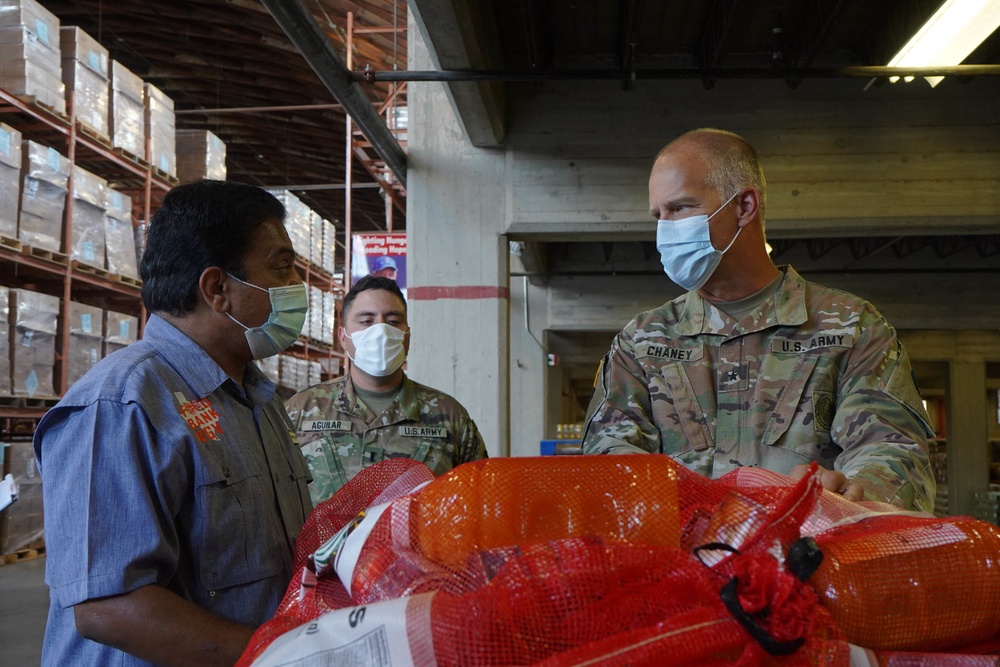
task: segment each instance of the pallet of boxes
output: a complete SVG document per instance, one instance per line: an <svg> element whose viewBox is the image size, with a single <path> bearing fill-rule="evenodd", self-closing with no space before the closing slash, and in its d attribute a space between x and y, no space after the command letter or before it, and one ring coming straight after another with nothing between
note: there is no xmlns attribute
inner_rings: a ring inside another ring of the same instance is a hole
<svg viewBox="0 0 1000 667"><path fill-rule="evenodd" d="M54 397L55 346L60 302L59 298L25 289L0 287L0 342L5 348L4 363L0 364L0 391L6 400L12 400L29 406ZM0 562L9 562L36 555L44 545L41 480L36 470L30 436L23 436L3 443L3 476L10 475L17 492L17 500L0 512Z"/></svg>

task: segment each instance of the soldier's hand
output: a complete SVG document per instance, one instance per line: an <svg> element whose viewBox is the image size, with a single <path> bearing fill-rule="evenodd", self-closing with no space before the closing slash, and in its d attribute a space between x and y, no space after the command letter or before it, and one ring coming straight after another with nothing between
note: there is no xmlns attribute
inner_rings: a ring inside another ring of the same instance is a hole
<svg viewBox="0 0 1000 667"><path fill-rule="evenodd" d="M864 490L859 484L852 482L841 472L826 469L820 466L816 471L824 489L842 495L848 500L856 502L864 499ZM788 475L795 479L800 479L810 470L808 465L800 464L793 467Z"/></svg>

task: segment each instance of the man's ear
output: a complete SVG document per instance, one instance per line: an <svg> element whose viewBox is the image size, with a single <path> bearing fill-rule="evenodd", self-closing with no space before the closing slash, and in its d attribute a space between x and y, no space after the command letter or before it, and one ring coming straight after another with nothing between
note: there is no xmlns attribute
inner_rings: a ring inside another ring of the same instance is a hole
<svg viewBox="0 0 1000 667"><path fill-rule="evenodd" d="M753 188L746 188L736 197L735 201L738 206L738 223L740 227L745 227L758 218L760 203L760 194Z"/></svg>
<svg viewBox="0 0 1000 667"><path fill-rule="evenodd" d="M199 280L199 286L200 296L209 307L216 312L221 313L228 312L231 304L228 294L228 283L226 273L219 267L208 267L202 273Z"/></svg>

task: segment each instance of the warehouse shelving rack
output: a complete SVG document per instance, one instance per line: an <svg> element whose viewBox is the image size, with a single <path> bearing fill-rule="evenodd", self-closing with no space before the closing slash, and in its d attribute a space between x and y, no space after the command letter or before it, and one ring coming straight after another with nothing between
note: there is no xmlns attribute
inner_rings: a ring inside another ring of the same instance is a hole
<svg viewBox="0 0 1000 667"><path fill-rule="evenodd" d="M79 166L107 180L110 187L132 198L134 221L146 221L175 181L151 166L147 160L116 149L76 121L72 93L68 101L66 116L28 98L0 89L0 119L21 133L23 137L57 150L69 160L70 168L63 222L64 250L72 237L73 185L72 166ZM0 279L5 285L23 287L61 298L59 325L57 336L53 386L60 397L68 387L69 302L76 301L132 315L140 320L140 333L146 316L140 298L140 281L127 276L117 276L101 269L69 260L69 252L56 252L30 247L15 239L1 238L0 243ZM59 396L46 397L0 397L0 434L23 431L23 427L13 424L11 420L37 420Z"/></svg>

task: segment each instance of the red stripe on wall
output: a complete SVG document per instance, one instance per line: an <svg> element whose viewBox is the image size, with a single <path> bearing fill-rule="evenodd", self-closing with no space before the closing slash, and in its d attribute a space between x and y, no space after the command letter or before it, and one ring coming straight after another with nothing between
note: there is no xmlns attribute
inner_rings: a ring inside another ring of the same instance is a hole
<svg viewBox="0 0 1000 667"><path fill-rule="evenodd" d="M485 285L481 286L432 286L410 287L407 291L407 300L427 300L452 299L468 300L485 299L509 299L509 288L505 287Z"/></svg>

